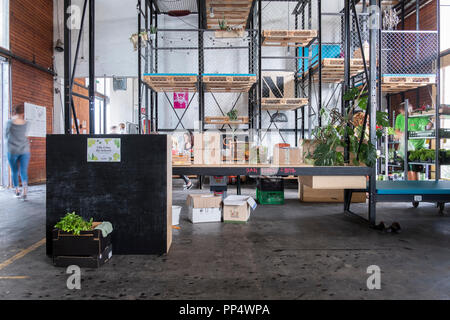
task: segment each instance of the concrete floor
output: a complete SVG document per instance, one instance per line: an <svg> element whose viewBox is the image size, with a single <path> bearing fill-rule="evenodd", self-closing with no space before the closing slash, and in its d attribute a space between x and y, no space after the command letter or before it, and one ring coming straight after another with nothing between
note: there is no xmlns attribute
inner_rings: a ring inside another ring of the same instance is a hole
<svg viewBox="0 0 450 320"><path fill-rule="evenodd" d="M9 259L45 237L45 186L31 187L28 203L14 199L11 190L0 191L0 299L450 299L450 218L448 208L445 216L441 216L432 204L423 204L416 210L409 203L378 204L378 221L392 222L399 221L403 229L401 234L390 234L370 229L357 218L342 214L342 205L330 204L306 204L298 202L296 189L286 190L286 204L282 206L258 206L247 225L215 223L194 225L187 221L187 211L184 203L187 193L182 191L181 185L174 184L174 205L183 205L180 230L174 230L173 243L169 254L165 256L116 256L100 269L82 269L82 290L67 290L65 269L54 267L45 254L45 244L12 262ZM368 290L366 286L368 265L378 265L381 269L381 290ZM365 212L365 205L353 206L354 211ZM244 188L242 193L254 195L254 188ZM235 193L233 187L228 193Z"/></svg>

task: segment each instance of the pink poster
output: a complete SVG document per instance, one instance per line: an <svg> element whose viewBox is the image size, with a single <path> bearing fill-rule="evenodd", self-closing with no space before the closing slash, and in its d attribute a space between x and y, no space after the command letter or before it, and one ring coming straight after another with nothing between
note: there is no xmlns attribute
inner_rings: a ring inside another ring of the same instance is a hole
<svg viewBox="0 0 450 320"><path fill-rule="evenodd" d="M177 109L186 109L188 104L189 94L188 92L174 92L173 98L174 104L174 108Z"/></svg>

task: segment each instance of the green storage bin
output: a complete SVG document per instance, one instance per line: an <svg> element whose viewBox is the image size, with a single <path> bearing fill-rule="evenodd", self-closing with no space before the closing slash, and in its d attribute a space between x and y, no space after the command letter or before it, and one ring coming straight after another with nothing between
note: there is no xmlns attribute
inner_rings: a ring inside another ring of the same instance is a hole
<svg viewBox="0 0 450 320"><path fill-rule="evenodd" d="M271 205L280 205L284 204L284 191L262 191L257 188L256 189L256 195L257 201L259 204L266 205L264 204Z"/></svg>

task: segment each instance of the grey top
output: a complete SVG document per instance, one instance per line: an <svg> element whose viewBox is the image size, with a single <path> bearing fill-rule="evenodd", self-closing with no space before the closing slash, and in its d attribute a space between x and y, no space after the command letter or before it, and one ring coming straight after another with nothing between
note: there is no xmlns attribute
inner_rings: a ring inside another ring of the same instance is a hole
<svg viewBox="0 0 450 320"><path fill-rule="evenodd" d="M12 154L24 154L30 152L29 142L26 133L27 135L28 122L22 125L14 124L10 119L6 125L6 136L7 142L8 152Z"/></svg>

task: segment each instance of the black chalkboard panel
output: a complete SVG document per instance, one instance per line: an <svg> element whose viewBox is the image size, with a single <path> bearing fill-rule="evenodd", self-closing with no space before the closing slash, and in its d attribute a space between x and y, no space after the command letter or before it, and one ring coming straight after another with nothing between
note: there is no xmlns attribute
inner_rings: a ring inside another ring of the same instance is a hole
<svg viewBox="0 0 450 320"><path fill-rule="evenodd" d="M96 221L109 221L113 224L112 243L115 254L162 254L168 251L171 240L171 230L168 226L168 216L171 206L171 159L167 135L48 135L46 145L47 186L46 221L47 255L52 255L52 231L55 224L68 212L75 212L87 219L92 218ZM121 138L121 162L93 163L87 161L87 140L87 138Z"/></svg>

